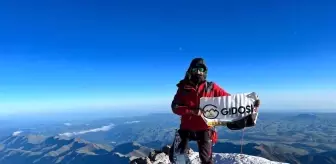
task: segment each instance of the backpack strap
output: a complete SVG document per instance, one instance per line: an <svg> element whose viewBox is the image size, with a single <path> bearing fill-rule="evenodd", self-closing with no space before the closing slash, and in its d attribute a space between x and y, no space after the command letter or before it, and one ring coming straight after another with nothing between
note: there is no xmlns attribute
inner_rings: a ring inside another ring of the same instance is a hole
<svg viewBox="0 0 336 164"><path fill-rule="evenodd" d="M204 91L206 93L208 93L212 91L213 87L213 82L209 81L208 80L205 84Z"/></svg>

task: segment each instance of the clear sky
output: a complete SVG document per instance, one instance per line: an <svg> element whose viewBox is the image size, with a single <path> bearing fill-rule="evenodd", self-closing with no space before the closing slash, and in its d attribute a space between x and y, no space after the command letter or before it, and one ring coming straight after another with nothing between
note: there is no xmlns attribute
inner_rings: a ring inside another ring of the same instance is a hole
<svg viewBox="0 0 336 164"><path fill-rule="evenodd" d="M254 91L260 94L264 110L284 109L291 110L299 109L336 110L336 20L336 1L314 0L274 0L196 1L176 1L145 1L72 0L30 1L0 1L0 113L17 112L76 110L100 108L116 109L120 107L150 107L160 109L169 109L171 99L177 89L175 85L184 75L185 71L193 57L204 57L209 68L209 80L216 82L230 93Z"/></svg>

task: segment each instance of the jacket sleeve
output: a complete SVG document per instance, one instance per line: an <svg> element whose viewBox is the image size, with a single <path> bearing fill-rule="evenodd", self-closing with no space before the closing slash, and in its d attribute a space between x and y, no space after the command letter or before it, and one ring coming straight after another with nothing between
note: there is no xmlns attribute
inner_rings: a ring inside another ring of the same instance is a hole
<svg viewBox="0 0 336 164"><path fill-rule="evenodd" d="M181 116L183 115L190 114L192 113L192 109L191 111L188 106L184 105L180 102L180 89L178 89L177 93L175 95L173 100L171 104L171 106L173 113L174 113Z"/></svg>
<svg viewBox="0 0 336 164"><path fill-rule="evenodd" d="M230 94L223 89L218 85L215 83L214 82L213 87L215 95L213 96L217 97L226 96L230 96Z"/></svg>

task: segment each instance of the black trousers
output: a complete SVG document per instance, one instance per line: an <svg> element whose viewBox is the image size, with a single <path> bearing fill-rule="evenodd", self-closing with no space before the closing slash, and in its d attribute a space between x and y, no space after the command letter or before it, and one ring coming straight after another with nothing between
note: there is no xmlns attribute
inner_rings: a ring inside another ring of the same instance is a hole
<svg viewBox="0 0 336 164"><path fill-rule="evenodd" d="M212 157L212 144L211 137L212 131L210 130L200 131L192 132L194 131L182 130L181 129L178 131L182 141L179 146L181 153L187 153L187 152L189 148L189 141L196 141L198 145L199 156L202 164L213 164Z"/></svg>

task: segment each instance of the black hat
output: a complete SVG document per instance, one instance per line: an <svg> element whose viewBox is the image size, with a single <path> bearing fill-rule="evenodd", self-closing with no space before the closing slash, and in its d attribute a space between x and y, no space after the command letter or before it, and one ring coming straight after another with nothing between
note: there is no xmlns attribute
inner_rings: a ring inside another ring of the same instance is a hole
<svg viewBox="0 0 336 164"><path fill-rule="evenodd" d="M188 72L190 72L192 68L198 67L202 67L205 68L206 72L207 70L207 68L205 62L203 58L194 58L191 62L189 68L188 67Z"/></svg>

